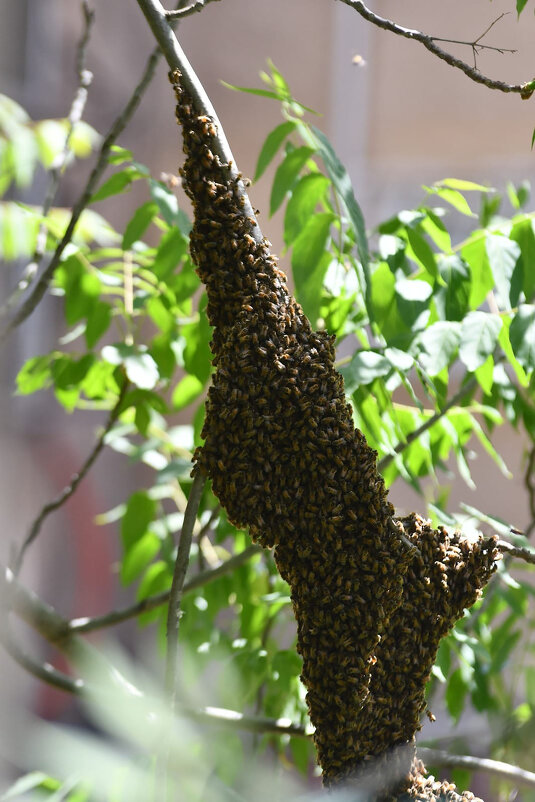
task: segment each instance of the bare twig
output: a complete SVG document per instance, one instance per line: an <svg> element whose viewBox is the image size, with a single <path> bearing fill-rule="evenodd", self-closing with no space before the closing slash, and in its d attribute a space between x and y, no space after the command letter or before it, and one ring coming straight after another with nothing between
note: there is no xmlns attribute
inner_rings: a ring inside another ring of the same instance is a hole
<svg viewBox="0 0 535 802"><path fill-rule="evenodd" d="M179 542L170 594L167 621L167 650L165 687L170 699L172 708L174 707L176 696L176 679L178 644L178 636L181 602L185 577L187 570L194 528L198 509L205 483L205 478L198 472L194 479L189 495Z"/></svg>
<svg viewBox="0 0 535 802"><path fill-rule="evenodd" d="M387 454L379 461L377 466L380 473L384 471L397 455L401 454L408 447L439 420L447 414L451 408L455 406L468 395L477 385L477 379L473 375L444 406L442 409L427 419L416 429L412 432L408 434L405 440L397 444L392 453Z"/></svg>
<svg viewBox="0 0 535 802"><path fill-rule="evenodd" d="M67 117L67 127L64 146L50 167L49 176L49 182L41 212L41 217L46 218L51 208L57 193L61 178L65 170L70 152L70 142L74 128L82 117L88 94L88 90L93 78L92 72L85 67L86 52L94 19L94 12L89 6L87 0L82 0L82 9L84 20L82 35L77 47L76 63L78 83L77 89ZM36 244L32 260L27 266L15 289L0 309L0 318L5 317L13 308L32 282L36 275L45 252L48 230L45 222L41 222L37 233Z"/></svg>
<svg viewBox="0 0 535 802"><path fill-rule="evenodd" d="M535 80L522 84L511 84L498 80L492 79L482 74L475 68L444 50L435 43L442 40L438 37L434 37L417 30L406 28L380 16L371 11L361 0L339 0L352 8L365 19L378 27L409 39L420 42L428 50L451 66L459 69L475 82L482 84L489 88L508 93L517 93L524 99L529 99L535 90ZM461 44L469 44L473 46L475 44L461 42Z"/></svg>
<svg viewBox="0 0 535 802"><path fill-rule="evenodd" d="M192 3L179 10L167 11L166 10L165 15L168 20L180 20L195 13L203 10L203 8L211 2L216 2L219 0L196 0Z"/></svg>
<svg viewBox="0 0 535 802"><path fill-rule="evenodd" d="M517 547L507 542L508 541L499 540L496 545L497 549L501 552L508 555L513 558L521 560L535 565L535 551L522 547Z"/></svg>
<svg viewBox="0 0 535 802"><path fill-rule="evenodd" d="M427 763L443 767L462 768L474 771L483 772L515 784L535 788L535 773L503 762L491 759L465 755L451 755L445 751L424 747L417 747L417 753Z"/></svg>
<svg viewBox="0 0 535 802"><path fill-rule="evenodd" d="M48 516L64 504L75 492L81 482L87 474L104 447L106 437L116 420L121 410L121 406L129 383L124 381L116 403L110 413L107 421L99 437L78 472L73 475L69 483L56 498L45 504L33 522L14 562L13 569L15 574L19 573L27 549L38 535L43 523Z"/></svg>
<svg viewBox="0 0 535 802"><path fill-rule="evenodd" d="M97 617L89 618L85 617L71 620L68 624L69 631L78 634L82 634L109 627L136 617L166 604L169 600L171 591L169 590L149 597L131 606ZM257 554L261 553L262 549L256 545L252 545L225 561L215 568L201 572L185 583L182 589L183 596L231 572Z"/></svg>
<svg viewBox="0 0 535 802"><path fill-rule="evenodd" d="M84 189L75 204L66 230L51 259L34 286L30 294L21 305L9 324L0 333L0 343L4 341L10 333L29 317L45 295L55 270L59 264L64 250L71 241L76 227L82 213L87 206L108 164L108 158L112 147L136 111L143 95L153 76L161 54L160 48L156 47L148 59L142 76L125 106L114 122L102 143L97 160Z"/></svg>
<svg viewBox="0 0 535 802"><path fill-rule="evenodd" d="M440 37L432 37L435 42L439 41L442 42L467 46L471 47L474 60L474 69L477 69L477 55L483 50L493 51L502 54L508 53L513 54L518 51L515 49L505 48L481 44L481 41L494 26L498 22L510 12L503 12L488 26L478 38L472 41L459 40Z"/></svg>

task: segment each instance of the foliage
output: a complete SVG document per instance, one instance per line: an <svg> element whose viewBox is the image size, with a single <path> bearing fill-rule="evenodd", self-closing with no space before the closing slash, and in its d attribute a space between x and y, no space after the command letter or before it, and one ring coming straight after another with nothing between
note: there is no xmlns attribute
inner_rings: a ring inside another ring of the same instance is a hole
<svg viewBox="0 0 535 802"><path fill-rule="evenodd" d="M346 171L324 134L307 120L308 109L294 99L283 77L271 63L264 89L242 89L280 102L284 121L268 134L261 148L254 179L259 180L276 161L270 201L271 214L284 207L283 234L297 299L314 325L337 335L339 365L357 424L377 453L387 484L402 481L423 495L433 522L470 529L484 524L503 535L508 525L474 509L450 510L443 478L453 456L460 474L471 487L470 453L475 443L485 448L507 479L510 473L492 442L493 430L506 420L534 444L535 292L535 213L528 212L529 186L507 187L512 213L501 212L504 199L493 189L449 177L423 189L422 204L379 224L369 237ZM193 448L201 443L204 394L211 378L210 331L204 312L206 301L188 251L189 222L169 184L158 180L124 148L114 146L110 158L110 174L91 199L91 208L106 198L126 193L134 181L144 185L146 196L121 233L116 232L94 208L87 210L54 276L53 292L63 309L66 331L55 350L34 356L21 366L16 382L19 395L51 390L66 411L113 409L127 381L118 421L105 436L108 447L152 469L151 480L97 519L99 524L116 527L122 549L120 580L142 600L169 589L188 495ZM299 679L300 661L292 647L293 622L288 589L267 553L246 560L231 574L226 574L184 596L180 636L188 655L184 662L185 681L203 687L204 702L304 724L307 718ZM448 713L457 722L469 700L492 723L503 756L515 757L524 732L534 719L533 671L524 660L532 651L529 613L533 588L529 578L513 578L505 566L477 607L442 644L429 691L432 700L442 684ZM0 106L2 192L29 184L38 166L49 168L65 143L64 121L31 122L21 107L4 98ZM202 498L188 578L246 550L248 537L231 525L209 488ZM49 252L61 238L67 221L65 210L55 209L44 218L36 208L9 200L0 205L1 250L6 261L33 255L39 226L46 225ZM24 777L3 798L13 798L37 787L54 799L84 800L92 797L78 778L57 782L38 772ZM313 757L310 744L297 738L264 735L255 746L272 748L306 775ZM217 759L216 774L231 787L245 756L232 739L232 759ZM86 156L97 135L83 124L69 143L73 156ZM153 625L163 643L167 610L162 605L139 616L140 626ZM455 214L468 218L475 228L462 242L453 243L449 228ZM190 424L174 424L174 414L186 410ZM525 687L518 704L518 682Z"/></svg>

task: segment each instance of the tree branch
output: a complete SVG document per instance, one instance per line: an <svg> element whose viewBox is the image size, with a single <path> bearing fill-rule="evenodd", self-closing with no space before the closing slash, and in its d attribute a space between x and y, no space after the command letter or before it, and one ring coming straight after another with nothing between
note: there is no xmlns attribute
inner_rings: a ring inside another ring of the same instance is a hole
<svg viewBox="0 0 535 802"><path fill-rule="evenodd" d="M13 659L20 666L30 674L36 678L60 690L77 695L81 693L84 687L84 682L80 679L75 679L71 677L63 672L59 671L47 662L41 663L37 661L18 645L7 626L0 628L0 640L6 651Z"/></svg>
<svg viewBox="0 0 535 802"><path fill-rule="evenodd" d="M89 87L93 78L92 72L85 68L85 56L95 15L86 0L82 0L82 11L84 19L84 25L81 37L77 47L76 64L77 68L78 86L67 117L67 128L64 146L49 169L49 182L41 212L41 216L46 218L51 208L57 193L61 178L64 173L70 151L69 145L73 131L77 123L81 120L87 99ZM16 304L21 296L28 288L36 275L45 252L47 239L47 227L45 223L41 222L38 230L33 258L24 271L14 290L0 309L0 318L5 317Z"/></svg>
<svg viewBox="0 0 535 802"><path fill-rule="evenodd" d="M482 758L466 755L451 755L445 751L424 747L417 747L417 753L424 761L436 766L467 769L473 771L483 772L519 785L535 788L535 773L504 762L486 758Z"/></svg>
<svg viewBox="0 0 535 802"><path fill-rule="evenodd" d="M138 616L164 605L169 601L171 591L169 590L146 598L131 606L98 617L90 618L85 617L74 619L68 622L69 631L78 634L82 634L109 627ZM182 595L186 595L196 589L202 587L224 575L229 573L263 550L258 546L252 545L225 561L215 568L201 572L193 577L189 581L184 583L182 590Z"/></svg>
<svg viewBox="0 0 535 802"><path fill-rule="evenodd" d="M251 235L258 243L262 242L263 236L240 174L237 169L236 163L228 142L215 110L210 100L187 58L171 28L164 9L159 0L137 0L138 4L144 15L167 61L171 71L179 70L182 83L191 98L194 107L198 115L205 115L212 118L216 134L211 138L211 150L221 161L229 165L228 176L238 182L236 191L242 205L244 214L256 223L251 230Z"/></svg>
<svg viewBox="0 0 535 802"><path fill-rule="evenodd" d="M414 29L406 28L380 16L371 11L361 0L339 0L352 8L365 19L378 27L400 36L420 42L426 49L451 66L461 70L473 81L484 85L488 88L508 93L519 93L522 99L529 99L535 90L535 80L522 84L508 84L502 81L489 78L481 73L474 67L447 52L437 45L436 41L441 41L439 37L434 37ZM472 45L477 44L478 40L474 43L465 43Z"/></svg>
<svg viewBox="0 0 535 802"><path fill-rule="evenodd" d="M194 478L189 495L179 542L170 594L167 621L167 649L165 687L170 699L172 710L175 706L176 696L176 680L178 645L178 636L181 602L185 577L187 571L194 528L198 509L205 483L205 478L198 472Z"/></svg>
<svg viewBox="0 0 535 802"><path fill-rule="evenodd" d="M15 574L19 573L27 549L38 535L43 523L48 516L64 504L75 492L81 482L87 474L104 447L106 437L117 419L129 383L125 380L122 387L115 405L111 411L105 426L98 439L78 472L72 476L70 482L55 499L45 504L31 526L27 535L14 562L13 569Z"/></svg>
<svg viewBox="0 0 535 802"><path fill-rule="evenodd" d="M203 10L203 8L211 2L216 2L219 0L196 0L196 1L181 9L170 11L165 11L165 17L169 20L180 20L195 13Z"/></svg>
<svg viewBox="0 0 535 802"><path fill-rule="evenodd" d="M392 453L386 455L377 463L377 468L380 473L383 473L393 460L395 456L400 454L405 450L426 431L434 425L439 420L446 415L449 410L455 406L471 392L477 385L477 379L473 375L444 406L444 407L422 423L419 427L412 432L408 434L405 440L397 444Z"/></svg>
<svg viewBox="0 0 535 802"><path fill-rule="evenodd" d="M497 549L503 553L508 555L513 558L522 560L528 563L535 565L535 551L522 547L517 547L503 540L498 540L496 545Z"/></svg>

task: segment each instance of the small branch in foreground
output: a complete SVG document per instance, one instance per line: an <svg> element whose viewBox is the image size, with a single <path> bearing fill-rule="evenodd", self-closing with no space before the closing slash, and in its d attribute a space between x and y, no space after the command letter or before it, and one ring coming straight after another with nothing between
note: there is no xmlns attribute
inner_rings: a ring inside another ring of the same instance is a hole
<svg viewBox="0 0 535 802"><path fill-rule="evenodd" d="M31 526L15 560L13 568L15 574L19 573L27 549L38 535L45 519L54 511L60 507L73 495L104 447L106 437L117 419L129 382L124 381L116 403L109 416L105 426L98 439L78 472L72 476L70 482L56 498L45 504Z"/></svg>
<svg viewBox="0 0 535 802"><path fill-rule="evenodd" d="M79 618L71 620L68 624L69 631L75 634L82 634L109 627L138 616L164 605L169 601L171 591L169 590L146 598L131 606L94 618ZM182 589L182 596L196 589L204 586L222 576L231 572L251 558L262 551L260 546L252 545L225 561L215 568L198 573L185 583Z"/></svg>
<svg viewBox="0 0 535 802"><path fill-rule="evenodd" d="M126 126L136 111L143 95L153 76L161 54L160 48L156 47L151 54L147 62L142 76L125 106L112 125L101 146L97 160L84 189L74 205L68 226L49 263L42 273L30 294L22 304L10 322L0 333L0 344L4 341L12 331L25 321L33 312L45 294L55 271L59 264L64 250L71 241L79 219L89 202L103 173L108 165L108 158L111 148Z"/></svg>
<svg viewBox="0 0 535 802"><path fill-rule="evenodd" d="M180 20L197 12L201 12L205 6L212 2L216 2L219 0L198 0L181 9L165 12L165 17L169 20Z"/></svg>
<svg viewBox="0 0 535 802"><path fill-rule="evenodd" d="M508 93L519 93L522 99L529 99L535 90L535 80L522 84L508 84L502 81L492 79L482 74L475 68L444 50L435 43L440 39L417 30L406 28L374 13L360 0L339 0L352 8L365 19L378 27L400 36L420 42L427 49L439 58L453 67L461 70L473 81L484 85L488 88Z"/></svg>
<svg viewBox="0 0 535 802"><path fill-rule="evenodd" d="M6 626L0 630L0 640L6 651L13 659L17 663L31 675L51 686L63 691L73 694L78 695L82 692L84 685L82 680L73 678L63 672L59 671L48 663L40 663L26 653L16 642L11 633Z"/></svg>
<svg viewBox="0 0 535 802"><path fill-rule="evenodd" d="M420 426L408 435L405 440L399 443L393 450L393 452L386 455L378 462L377 468L381 474L390 464L394 460L395 456L400 454L439 420L446 415L449 410L455 406L473 390L477 385L477 379L473 375L444 406L442 409L423 422Z"/></svg>
<svg viewBox="0 0 535 802"><path fill-rule="evenodd" d="M67 117L67 129L63 148L54 161L50 168L49 175L49 182L41 212L41 217L46 218L54 202L70 151L70 142L74 128L82 117L88 94L88 90L93 78L92 72L85 67L85 56L95 15L93 10L89 7L87 0L83 0L82 9L84 20L84 25L81 37L77 47L76 63L77 67L78 86ZM32 282L36 275L45 252L48 230L45 223L41 222L37 233L36 244L32 260L27 266L12 293L0 309L0 318L5 317L13 308Z"/></svg>
<svg viewBox="0 0 535 802"><path fill-rule="evenodd" d="M169 606L167 620L167 650L165 684L166 691L171 701L171 708L174 709L176 698L176 680L178 645L178 636L181 602L185 577L187 571L194 528L198 509L205 483L205 478L198 472L194 479L189 495L179 542L169 600Z"/></svg>
<svg viewBox="0 0 535 802"><path fill-rule="evenodd" d="M524 533L525 537L529 538L535 529L535 445L533 445L529 453L525 474L524 482L528 495L529 505L531 520Z"/></svg>
<svg viewBox="0 0 535 802"><path fill-rule="evenodd" d="M462 768L473 771L483 772L508 781L516 785L523 785L528 787L535 788L535 773L504 762L486 758L482 758L466 755L452 755L442 750L424 747L417 747L417 753L425 762L441 767Z"/></svg>

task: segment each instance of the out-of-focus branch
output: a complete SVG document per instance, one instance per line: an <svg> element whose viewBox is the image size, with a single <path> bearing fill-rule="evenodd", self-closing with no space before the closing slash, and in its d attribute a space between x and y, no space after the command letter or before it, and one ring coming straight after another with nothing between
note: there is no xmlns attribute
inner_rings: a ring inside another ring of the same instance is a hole
<svg viewBox="0 0 535 802"><path fill-rule="evenodd" d="M180 611L185 577L188 566L194 527L201 497L205 484L205 478L199 473L196 473L189 495L180 537L170 593L167 621L167 649L165 686L173 709L176 697L176 680L178 645L178 634L180 618Z"/></svg>
<svg viewBox="0 0 535 802"><path fill-rule="evenodd" d="M13 569L15 574L19 574L26 551L38 535L45 519L54 511L61 507L75 492L81 482L87 474L104 447L106 437L117 419L129 382L124 381L116 403L111 411L103 430L79 471L72 476L70 482L55 499L45 504L33 522L14 562Z"/></svg>
<svg viewBox="0 0 535 802"><path fill-rule="evenodd" d="M135 604L119 610L113 611L101 616L90 618L80 618L74 619L67 624L71 633L82 634L109 627L136 617L166 604L170 599L170 590L146 598ZM241 552L226 560L216 567L199 573L192 577L189 581L185 583L181 592L185 595L231 572L257 554L261 553L262 549L256 545L251 545Z"/></svg>
<svg viewBox="0 0 535 802"><path fill-rule="evenodd" d="M90 37L95 15L86 0L82 0L82 10L84 21L83 31L77 47L76 66L78 85L67 118L67 127L64 146L52 164L49 171L49 182L41 212L41 217L46 218L56 197L61 178L64 172L70 151L70 140L75 127L82 117L88 94L88 90L93 78L92 72L85 67L87 47ZM35 248L32 261L27 266L15 289L0 309L0 318L5 317L17 303L19 299L28 288L36 275L45 252L47 237L47 225L41 221L37 235Z"/></svg>
<svg viewBox="0 0 535 802"><path fill-rule="evenodd" d="M170 11L166 11L165 15L168 20L180 20L193 14L193 13L202 11L210 2L216 2L219 0L198 0L181 9Z"/></svg>
<svg viewBox="0 0 535 802"><path fill-rule="evenodd" d="M452 755L442 750L424 747L417 747L417 754L427 763L442 767L463 768L472 771L482 772L508 781L516 785L522 785L528 787L535 788L535 773L504 762L491 759L465 755Z"/></svg>
<svg viewBox="0 0 535 802"><path fill-rule="evenodd" d="M535 90L535 80L522 84L511 84L498 80L492 79L482 74L479 70L444 50L438 45L436 41L445 41L417 30L406 28L378 15L373 12L360 0L339 0L343 3L354 9L357 13L369 22L380 28L387 30L399 36L420 42L426 49L451 66L461 70L473 81L484 85L488 88L508 93L518 93L522 99L529 99ZM480 47L479 39L472 42L459 42L457 43ZM506 52L504 48L496 48L502 52Z"/></svg>

